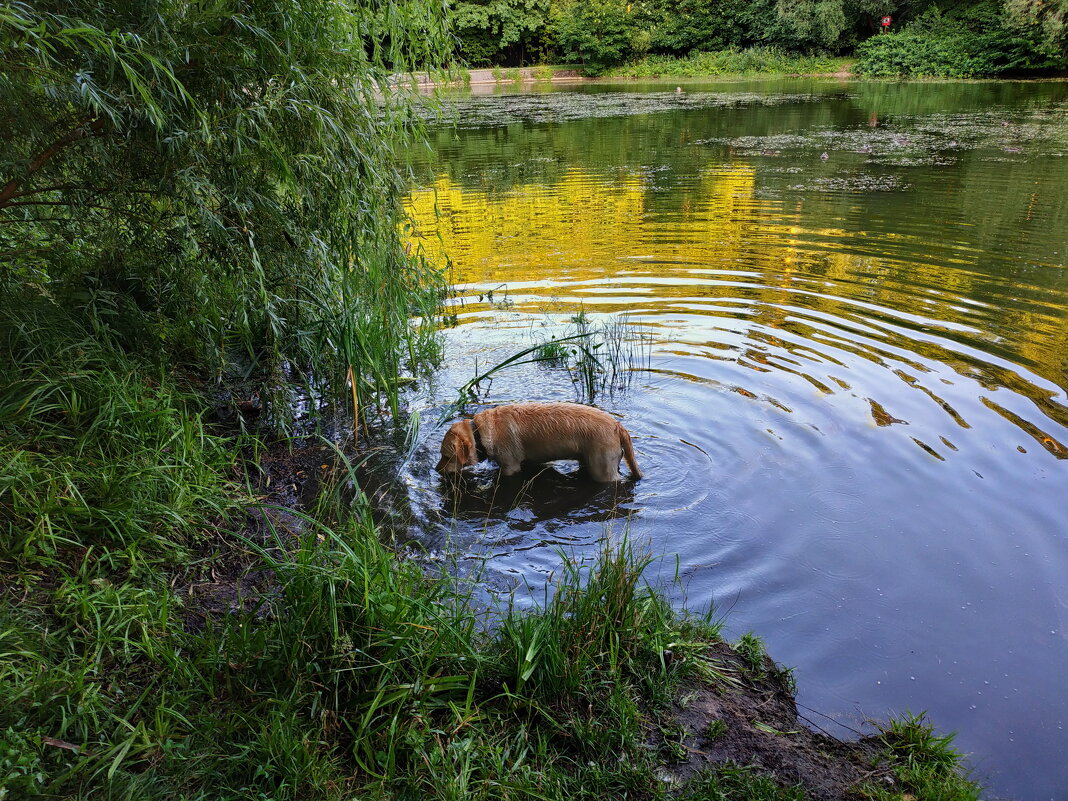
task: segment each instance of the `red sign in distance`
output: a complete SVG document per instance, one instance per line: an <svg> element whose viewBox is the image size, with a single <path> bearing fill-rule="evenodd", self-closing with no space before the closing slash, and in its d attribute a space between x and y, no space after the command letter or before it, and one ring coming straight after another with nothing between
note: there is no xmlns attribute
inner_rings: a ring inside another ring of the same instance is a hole
<svg viewBox="0 0 1068 801"><path fill-rule="evenodd" d="M884 28L890 26L892 22L892 17L888 16L881 17L881 24Z"/></svg>

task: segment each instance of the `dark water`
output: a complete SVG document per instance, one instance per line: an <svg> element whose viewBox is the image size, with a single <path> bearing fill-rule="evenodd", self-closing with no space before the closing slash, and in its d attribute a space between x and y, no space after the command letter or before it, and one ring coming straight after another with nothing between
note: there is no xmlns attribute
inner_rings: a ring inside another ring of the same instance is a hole
<svg viewBox="0 0 1068 801"><path fill-rule="evenodd" d="M813 721L842 735L871 717L925 709L943 730L954 730L992 798L1068 798L1068 189L1068 83L857 84L801 81L671 86L620 85L453 99L459 123L435 129L411 199L422 247L451 256L457 325L447 332L446 368L421 402L426 423L479 371L567 329L580 311L594 322L625 317L648 337L648 368L631 374L630 387L595 398L631 430L646 479L608 491L585 485L564 465L516 490L496 490L485 467L467 495L448 498L431 470L442 431L428 426L406 476L419 521L413 534L433 552L486 558L489 584L538 588L559 565L561 548L581 559L625 528L660 555L660 580L682 579L674 599L700 611L714 601L734 635L754 629L779 661L797 668L800 701ZM505 369L480 389L483 403L574 399L577 393L565 368L527 365Z"/></svg>

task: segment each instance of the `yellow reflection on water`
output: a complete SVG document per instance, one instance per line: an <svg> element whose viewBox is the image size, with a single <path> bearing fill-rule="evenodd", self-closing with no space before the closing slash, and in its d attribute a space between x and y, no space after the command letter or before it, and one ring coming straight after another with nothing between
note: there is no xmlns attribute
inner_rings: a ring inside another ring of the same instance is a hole
<svg viewBox="0 0 1068 801"><path fill-rule="evenodd" d="M461 186L440 175L431 186L415 190L408 199L407 208L417 227L411 240L438 264L452 263L452 280L459 284L489 284L563 281L571 284L606 279L612 272L651 261L697 266L724 263L736 266L752 230L755 172L746 166L705 170L698 186L676 201L673 208L659 210L650 204L650 177L639 173L615 172L609 178L573 168L552 186L533 182L499 194ZM665 296L689 294L688 282L672 287L671 269L660 269L663 284L656 294Z"/></svg>
<svg viewBox="0 0 1068 801"><path fill-rule="evenodd" d="M516 310L531 312L586 310L641 313L673 328L675 342L720 349L730 346L741 366L797 373L823 393L851 386L842 370L857 357L889 369L908 386L928 394L960 425L968 425L941 396L936 378L917 379L941 365L988 388L1006 387L1031 399L1042 415L1065 423L1064 409L1029 377L988 358L1005 342L991 335L991 327L1021 331L1012 360L1036 367L1040 375L1056 377L1066 360L1065 313L988 302L976 264L983 252L966 244L934 255L919 233L884 231L874 234L850 225L817 203L759 197L754 167L738 163L708 165L689 181L660 191L655 172L623 169L601 172L570 168L554 181L530 181L500 191L485 185L462 185L443 173L429 186L414 190L405 203L415 225L409 240L431 260L451 266L450 280L475 295L507 286ZM1036 426L1032 436L1061 459L1064 447ZM489 311L489 303L466 299L468 312Z"/></svg>

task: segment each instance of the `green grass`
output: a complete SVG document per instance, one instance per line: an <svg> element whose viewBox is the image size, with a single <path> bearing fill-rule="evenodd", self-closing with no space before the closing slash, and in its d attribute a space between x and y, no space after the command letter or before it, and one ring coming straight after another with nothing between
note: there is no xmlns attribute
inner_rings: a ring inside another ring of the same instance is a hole
<svg viewBox="0 0 1068 801"><path fill-rule="evenodd" d="M609 69L604 73L604 77L654 78L665 77L692 78L715 76L750 75L804 75L834 73L845 67L850 60L828 56L807 56L789 53L772 48L753 47L745 49L728 49L719 51L698 53L682 58L666 56L649 56L636 62Z"/></svg>
<svg viewBox="0 0 1068 801"><path fill-rule="evenodd" d="M746 668L747 676L753 680L758 681L763 679L767 676L765 661L767 655L765 647L761 639L750 631L740 637L733 647L736 652L743 658Z"/></svg>
<svg viewBox="0 0 1068 801"><path fill-rule="evenodd" d="M909 799L921 799L925 801L978 801L981 789L961 767L961 755L952 745L955 734L941 735L935 734L933 725L926 720L924 714L916 715L907 713L899 719L892 720L881 731L881 739L886 748L886 755L894 770L898 785L890 788L883 785L869 784L861 788L862 795L874 801L905 801Z"/></svg>
<svg viewBox="0 0 1068 801"><path fill-rule="evenodd" d="M80 330L78 321L50 302L28 295L4 294L0 316L0 367L6 379L0 387L0 558L29 564L47 564L69 553L134 569L151 558L176 558L200 526L222 519L233 506L235 493L227 475L234 465L234 453L228 444L208 433L200 417L202 400L169 380L152 362L134 358Z"/></svg>
<svg viewBox="0 0 1068 801"><path fill-rule="evenodd" d="M723 720L717 719L709 722L703 732L703 736L708 742L713 742L721 738L727 734L728 730L727 724Z"/></svg>
<svg viewBox="0 0 1068 801"><path fill-rule="evenodd" d="M738 766L731 763L706 770L693 779L680 798L686 801L804 801L807 797L802 787L781 785L771 776L752 766Z"/></svg>
<svg viewBox="0 0 1068 801"><path fill-rule="evenodd" d="M642 747L639 706L654 686L668 685L683 668L662 664L662 652L677 634L698 624L680 624L664 600L642 584L639 571L647 562L624 542L591 566L570 565L542 613L508 612L496 634L485 634L463 588L447 579L429 580L415 564L399 562L380 545L366 515L332 531L307 518L303 541L290 543L281 535L261 546L250 542L277 583L252 609L210 622L198 634L184 630L181 599L170 593L161 573L136 581L93 577L84 564L22 604L6 593L0 606L0 681L13 690L0 699L1 779L9 795L22 798L317 798L380 797L489 798L608 797L624 788L655 796L657 784L652 759Z"/></svg>
<svg viewBox="0 0 1068 801"><path fill-rule="evenodd" d="M171 592L163 572L134 581L94 577L82 567L23 601L6 592L0 602L0 682L10 690L0 701L0 782L12 798L197 799L557 799L669 798L657 766L688 759L681 729L661 729L661 747L648 747L648 722L670 705L681 682L706 677L708 644L718 639L718 627L703 618L681 617L640 577L650 558L623 537L588 564L568 559L546 605L535 611L505 610L497 628L487 630L464 585L449 578L430 578L414 564L400 561L380 544L368 515L362 511L334 529L306 517L299 541L277 531L263 543L246 542L273 576L271 587L243 611L212 619L200 632L183 625L183 599ZM956 757L925 729L908 724L887 730L887 753L899 761L902 781L920 787L919 771L930 773L933 788L955 781ZM685 788L682 798L791 801L805 796L756 769L725 765L700 776ZM708 737L727 735L719 726Z"/></svg>

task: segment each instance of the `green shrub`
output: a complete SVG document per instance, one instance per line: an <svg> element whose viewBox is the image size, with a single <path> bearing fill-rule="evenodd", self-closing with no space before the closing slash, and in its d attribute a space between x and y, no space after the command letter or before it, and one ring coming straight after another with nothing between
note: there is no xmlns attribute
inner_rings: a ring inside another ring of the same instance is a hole
<svg viewBox="0 0 1068 801"><path fill-rule="evenodd" d="M1066 66L1064 62L1048 54L1033 35L1010 27L998 5L987 3L967 10L967 16L943 16L936 8L927 12L901 32L875 36L860 44L856 50L857 61L853 68L856 74L871 77L935 77L962 78L1000 75L1007 72L1050 69Z"/></svg>
<svg viewBox="0 0 1068 801"><path fill-rule="evenodd" d="M621 0L594 0L588 3L578 1L559 12L554 22L555 38L566 59L580 61L587 75L598 75L609 67L622 63L636 54L642 43L636 18Z"/></svg>

